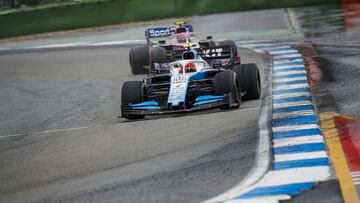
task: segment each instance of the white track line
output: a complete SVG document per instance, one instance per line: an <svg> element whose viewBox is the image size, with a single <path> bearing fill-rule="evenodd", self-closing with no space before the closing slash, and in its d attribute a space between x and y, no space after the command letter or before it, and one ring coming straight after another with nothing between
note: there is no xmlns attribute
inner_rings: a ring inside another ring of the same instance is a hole
<svg viewBox="0 0 360 203"><path fill-rule="evenodd" d="M303 65L290 65L288 66L278 66L276 67L275 65L274 69L275 71L280 70L286 69L299 68L304 68L305 70L305 66Z"/></svg>
<svg viewBox="0 0 360 203"><path fill-rule="evenodd" d="M283 54L285 55L274 56L272 57L276 60L286 58L293 58L298 57L296 58L301 58L301 55L299 54Z"/></svg>
<svg viewBox="0 0 360 203"><path fill-rule="evenodd" d="M359 174L360 176L360 171L353 171L355 172L350 172L351 175L355 175Z"/></svg>
<svg viewBox="0 0 360 203"><path fill-rule="evenodd" d="M284 50L274 51L270 51L268 52L272 55L279 54L291 54L296 53L297 55L298 51L292 48L287 49L289 50Z"/></svg>
<svg viewBox="0 0 360 203"><path fill-rule="evenodd" d="M297 84L289 85L285 84L279 85L274 84L273 86L273 90L283 90L292 89L301 88L305 88L309 87L309 84L307 83L303 83L301 84Z"/></svg>
<svg viewBox="0 0 360 203"><path fill-rule="evenodd" d="M307 80L307 77L296 77L292 78L285 78L277 79L273 79L273 83L286 82L296 81L301 80Z"/></svg>
<svg viewBox="0 0 360 203"><path fill-rule="evenodd" d="M300 116L310 115L314 115L314 116L316 115L314 111L312 110L303 110L299 111L296 111L280 113L273 113L273 119L289 118L290 117L297 116L302 115Z"/></svg>
<svg viewBox="0 0 360 203"><path fill-rule="evenodd" d="M275 132L280 132L296 130L314 129L318 128L318 125L317 124L308 124L304 125L298 125L286 126L272 127L274 133Z"/></svg>
<svg viewBox="0 0 360 203"><path fill-rule="evenodd" d="M117 45L132 44L143 44L147 42L144 40L126 40L124 41L120 41L104 42L100 42L91 44L91 46L100 46L113 45Z"/></svg>
<svg viewBox="0 0 360 203"><path fill-rule="evenodd" d="M278 108L289 107L297 106L306 105L312 105L312 102L307 100L303 100L305 101L288 102L278 103L274 103L273 106L274 109Z"/></svg>
<svg viewBox="0 0 360 203"><path fill-rule="evenodd" d="M279 185L299 183L310 182L325 180L328 178L329 174L329 167L327 166L321 166L317 167L297 168L295 168L277 171L269 171L259 182L257 186L259 187L268 186L274 186ZM306 176L303 175L306 174Z"/></svg>
<svg viewBox="0 0 360 203"><path fill-rule="evenodd" d="M272 74L275 76L286 76L290 74L306 74L306 71L304 70L298 70L294 71L282 72L276 72Z"/></svg>
<svg viewBox="0 0 360 203"><path fill-rule="evenodd" d="M318 136L303 136L287 138L275 139L273 141L273 146L274 148L279 147L291 146L294 145L312 143L323 143L324 141L321 135Z"/></svg>
<svg viewBox="0 0 360 203"><path fill-rule="evenodd" d="M316 151L316 152L298 153L291 154L287 154L275 155L275 159L274 157L275 162L293 161L296 160L306 159L323 158L327 158L327 153L324 151ZM320 134L319 136L321 136Z"/></svg>
<svg viewBox="0 0 360 203"><path fill-rule="evenodd" d="M79 46L88 45L91 43L87 42L80 42L76 43L71 43L59 44L43 45L31 47L28 49L36 49L51 48L63 48L68 47Z"/></svg>
<svg viewBox="0 0 360 203"><path fill-rule="evenodd" d="M33 135L38 134L42 134L56 132L63 132L67 131L80 130L90 128L88 127L76 127L74 128L58 129L53 130L49 130L37 132L27 133L15 134L5 135L1 135L0 138L14 137L19 136Z"/></svg>
<svg viewBox="0 0 360 203"><path fill-rule="evenodd" d="M310 96L310 92L308 91L304 91L306 92L297 92L285 94L273 95L273 99L282 99L295 97L306 96Z"/></svg>
<svg viewBox="0 0 360 203"><path fill-rule="evenodd" d="M287 45L278 45L280 46L273 47L263 48L267 50L268 50L269 54L270 53L276 50L281 49L288 49L293 48L291 46Z"/></svg>
<svg viewBox="0 0 360 203"><path fill-rule="evenodd" d="M241 199L226 201L226 203L278 203L278 200L289 200L291 197L288 195L275 195L271 196L267 196L259 197L251 199Z"/></svg>
<svg viewBox="0 0 360 203"><path fill-rule="evenodd" d="M303 62L303 59L288 60L284 60L278 59L280 60L274 60L274 65L277 66L275 65L279 65L295 62Z"/></svg>

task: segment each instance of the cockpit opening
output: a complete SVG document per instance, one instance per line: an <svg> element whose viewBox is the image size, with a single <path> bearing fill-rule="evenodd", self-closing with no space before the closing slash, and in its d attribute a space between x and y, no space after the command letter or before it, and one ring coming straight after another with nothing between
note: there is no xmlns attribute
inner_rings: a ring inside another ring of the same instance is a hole
<svg viewBox="0 0 360 203"><path fill-rule="evenodd" d="M194 52L190 51L185 51L182 56L183 60L188 60L195 59L196 56L195 56Z"/></svg>

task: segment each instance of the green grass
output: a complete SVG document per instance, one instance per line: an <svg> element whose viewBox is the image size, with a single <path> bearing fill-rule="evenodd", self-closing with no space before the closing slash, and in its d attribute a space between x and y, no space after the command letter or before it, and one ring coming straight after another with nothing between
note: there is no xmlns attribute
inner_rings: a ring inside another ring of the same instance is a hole
<svg viewBox="0 0 360 203"><path fill-rule="evenodd" d="M315 4L339 2L341 0L245 0L153 0L115 0L111 1L104 1L76 4L25 11L26 10L0 15L0 38L4 38L25 35L80 28L109 25L129 22L161 19L171 17L188 16L196 14L209 14L213 13L257 9L285 7L301 6Z"/></svg>

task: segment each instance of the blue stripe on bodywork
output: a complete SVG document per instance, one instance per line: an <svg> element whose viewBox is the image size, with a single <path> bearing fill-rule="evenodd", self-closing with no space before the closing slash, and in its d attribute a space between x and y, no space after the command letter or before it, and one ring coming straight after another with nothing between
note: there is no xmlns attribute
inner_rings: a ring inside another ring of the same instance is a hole
<svg viewBox="0 0 360 203"><path fill-rule="evenodd" d="M272 100L274 104L275 103L279 103L290 102L305 101L311 101L311 100L310 96L298 96L296 97L291 97L287 98L275 99Z"/></svg>
<svg viewBox="0 0 360 203"><path fill-rule="evenodd" d="M130 104L128 105L132 107L147 106L158 106L159 105L158 102L154 101L145 101L145 102L134 104Z"/></svg>
<svg viewBox="0 0 360 203"><path fill-rule="evenodd" d="M309 124L313 124L313 123L317 124L318 122L317 117L314 115L307 115L305 116L299 116L283 119L273 119L272 124L273 127L286 126L298 125Z"/></svg>
<svg viewBox="0 0 360 203"><path fill-rule="evenodd" d="M204 96L200 96L195 99L195 103L196 102L207 100L220 99L225 99L225 96L211 95L202 95Z"/></svg>
<svg viewBox="0 0 360 203"><path fill-rule="evenodd" d="M132 107L132 109L146 109L144 110L149 109L160 109L160 107L158 106L140 106L138 107Z"/></svg>
<svg viewBox="0 0 360 203"><path fill-rule="evenodd" d="M278 73L281 72L298 71L303 70L305 69L302 67L294 67L296 68L292 68L278 69L274 69L274 72Z"/></svg>
<svg viewBox="0 0 360 203"><path fill-rule="evenodd" d="M302 92L309 92L309 88L307 87L303 87L305 88L297 88L289 89L277 90L273 90L273 95L285 94L289 93Z"/></svg>
<svg viewBox="0 0 360 203"><path fill-rule="evenodd" d="M209 95L202 95L204 96L200 96L196 98L194 106L203 104L215 102L222 101L225 99L225 96L221 96Z"/></svg>
<svg viewBox="0 0 360 203"><path fill-rule="evenodd" d="M194 103L194 106L203 104L216 102L223 101L223 99L214 99L212 100L207 100L201 101Z"/></svg>
<svg viewBox="0 0 360 203"><path fill-rule="evenodd" d="M273 139L278 139L294 137L308 136L312 136L321 135L321 132L319 128L315 128L311 129L295 130L284 131L280 132L274 132L273 135Z"/></svg>
<svg viewBox="0 0 360 203"><path fill-rule="evenodd" d="M133 109L160 109L158 102L154 101L146 101L141 103L135 104L129 104L129 106Z"/></svg>
<svg viewBox="0 0 360 203"><path fill-rule="evenodd" d="M206 75L205 72L198 72L194 74L195 75L190 76L188 80L191 81L195 80L199 80L206 79Z"/></svg>
<svg viewBox="0 0 360 203"><path fill-rule="evenodd" d="M320 142L322 143L315 143L303 144L287 146L282 147L278 147L274 148L274 153L275 155L284 154L300 153L309 152L322 151L326 151L326 147L324 143Z"/></svg>
<svg viewBox="0 0 360 203"><path fill-rule="evenodd" d="M282 75L277 76L273 76L273 79L283 79L288 78L303 77L307 77L306 73L295 73L297 74Z"/></svg>
<svg viewBox="0 0 360 203"><path fill-rule="evenodd" d="M293 168L311 167L322 166L329 166L329 162L328 158L316 158L312 159L306 159L289 161L277 162L275 162L273 166L274 170L283 170Z"/></svg>
<svg viewBox="0 0 360 203"><path fill-rule="evenodd" d="M305 190L309 190L311 188L315 185L315 182L307 182L303 183L299 183L271 186L257 187L250 191L246 193L236 197L233 199L244 199L258 197L264 196L283 195L295 195L300 193Z"/></svg>

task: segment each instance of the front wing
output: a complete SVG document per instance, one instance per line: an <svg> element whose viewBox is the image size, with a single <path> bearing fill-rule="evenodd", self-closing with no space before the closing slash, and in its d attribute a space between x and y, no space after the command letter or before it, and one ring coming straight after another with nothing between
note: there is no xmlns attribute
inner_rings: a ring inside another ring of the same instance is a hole
<svg viewBox="0 0 360 203"><path fill-rule="evenodd" d="M184 113L188 113L198 111L215 109L220 107L223 106L228 105L230 108L239 105L236 101L234 95L231 93L224 97L224 100L208 103L197 105L191 108L187 109L178 109L174 110L160 109L135 109L131 107L128 105L122 105L121 108L121 117L123 117L126 115L162 115L167 114Z"/></svg>

